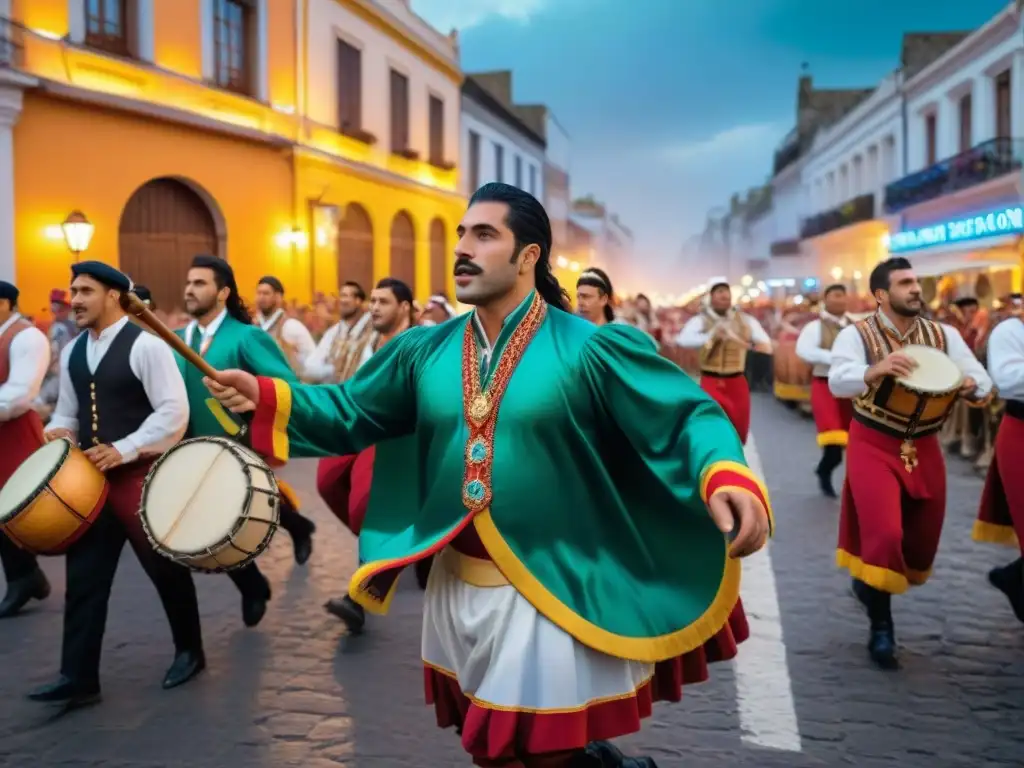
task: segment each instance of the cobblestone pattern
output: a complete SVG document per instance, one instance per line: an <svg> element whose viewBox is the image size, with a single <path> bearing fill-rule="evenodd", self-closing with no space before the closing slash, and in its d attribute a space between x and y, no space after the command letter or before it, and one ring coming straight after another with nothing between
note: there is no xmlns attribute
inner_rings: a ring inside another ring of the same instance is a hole
<svg viewBox="0 0 1024 768"><path fill-rule="evenodd" d="M313 559L305 569L293 564L288 536L282 533L259 562L275 586L272 606L258 630L242 627L238 595L226 577L198 577L209 668L200 679L178 690L162 692L159 681L171 657L169 634L154 591L130 553L126 551L112 599L103 665L104 703L49 723L45 711L22 694L55 674L59 657L63 563L55 558L44 562L56 594L18 618L0 623L0 765L5 768L102 766L106 768L225 768L432 767L468 765L455 732L436 729L431 711L422 704L422 673L418 658L421 594L409 574L387 619L371 619L366 635L350 639L320 605L342 589L356 562L353 538L333 520L314 494L315 463L296 462L284 471L319 526ZM811 469L816 457L812 424L763 396L755 397L754 428L778 517L779 537L772 546L786 642L804 754L750 748L742 742L731 668L718 664L710 683L690 690L680 706L660 706L642 733L622 740L629 752L653 755L663 768L800 768L815 766L900 767L1021 765L1024 744L1024 630L984 579L987 568L1009 559L1011 553L969 542L969 530L982 483L961 461L950 461L950 511L933 582L896 602L896 618L905 669L889 674L871 669L866 658L864 621L832 561L839 504L818 498Z"/></svg>

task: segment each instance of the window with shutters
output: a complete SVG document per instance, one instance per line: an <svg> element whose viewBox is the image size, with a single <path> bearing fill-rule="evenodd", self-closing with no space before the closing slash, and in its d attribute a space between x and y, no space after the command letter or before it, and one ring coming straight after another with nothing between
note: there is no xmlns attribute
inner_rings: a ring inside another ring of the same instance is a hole
<svg viewBox="0 0 1024 768"><path fill-rule="evenodd" d="M495 180L499 182L504 182L504 147L496 142L494 145L495 169Z"/></svg>
<svg viewBox="0 0 1024 768"><path fill-rule="evenodd" d="M521 189L523 188L523 173L522 160L521 156L517 155L516 154L514 162L515 186Z"/></svg>
<svg viewBox="0 0 1024 768"><path fill-rule="evenodd" d="M246 95L252 95L254 82L255 24L255 10L247 0L213 0L214 26L214 82L219 87Z"/></svg>
<svg viewBox="0 0 1024 768"><path fill-rule="evenodd" d="M973 146L972 139L972 95L968 93L961 98L959 105L959 151L964 152L968 150Z"/></svg>
<svg viewBox="0 0 1024 768"><path fill-rule="evenodd" d="M136 12L134 0L86 0L86 19L85 44L90 47L114 54L125 56L134 56L134 19Z"/></svg>
<svg viewBox="0 0 1024 768"><path fill-rule="evenodd" d="M473 131L469 131L469 165L470 193L475 192L481 185L481 138L479 134Z"/></svg>
<svg viewBox="0 0 1024 768"><path fill-rule="evenodd" d="M432 165L441 167L446 165L444 142L444 102L434 95L430 95L429 100L429 161Z"/></svg>
<svg viewBox="0 0 1024 768"><path fill-rule="evenodd" d="M933 113L926 115L924 124L926 157L925 158L925 166L931 166L936 162L937 156L937 116Z"/></svg>
<svg viewBox="0 0 1024 768"><path fill-rule="evenodd" d="M362 61L360 49L339 38L337 46L338 122L340 132L349 136L356 136L362 132Z"/></svg>
<svg viewBox="0 0 1024 768"><path fill-rule="evenodd" d="M390 72L390 106L391 128L391 153L412 159L417 159L419 154L409 147L409 85L408 78L403 74L393 69Z"/></svg>
<svg viewBox="0 0 1024 768"><path fill-rule="evenodd" d="M1012 124L1011 111L1012 107L1011 74L1008 70L995 77L996 138L1010 138L1012 134Z"/></svg>

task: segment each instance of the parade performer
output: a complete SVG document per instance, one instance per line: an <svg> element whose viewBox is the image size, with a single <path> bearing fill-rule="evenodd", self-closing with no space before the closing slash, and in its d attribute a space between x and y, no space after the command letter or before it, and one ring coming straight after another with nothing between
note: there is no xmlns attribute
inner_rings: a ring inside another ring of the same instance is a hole
<svg viewBox="0 0 1024 768"><path fill-rule="evenodd" d="M304 379L310 382L325 383L337 383L349 379L360 363L362 354L374 332L370 315L365 305L367 297L362 286L351 281L342 284L339 294L340 321L326 331L313 353L305 360ZM358 350L358 354L352 355L353 350Z"/></svg>
<svg viewBox="0 0 1024 768"><path fill-rule="evenodd" d="M813 366L811 388L811 405L817 431L817 441L822 450L822 456L816 468L820 488L825 497L836 498L832 477L833 472L841 463L852 416L852 402L848 399L835 397L829 389L828 378L832 357L831 350L837 336L850 322L847 312L847 293L844 285L835 284L827 287L824 293L824 305L819 318L811 321L801 329L796 344L796 355Z"/></svg>
<svg viewBox="0 0 1024 768"><path fill-rule="evenodd" d="M646 337L627 324L596 326L563 310L568 300L550 269L551 230L547 215L537 199L510 185L491 183L477 190L458 229L454 271L459 301L476 310L440 326L412 328L385 346L348 382L334 386L297 386L236 371L223 372L207 385L228 409L254 413L254 447L287 440L293 455L345 454L378 443L373 496L360 538L363 565L352 578L350 595L372 611L387 611L402 567L439 552L426 591L422 648L428 697L441 725L459 727L463 745L478 765L575 766L653 766L650 758L626 759L605 740L638 730L653 700L679 700L682 685L707 678L706 662L732 657L748 630L738 601L739 559L761 548L772 524L765 489L744 463L744 451L725 415L677 366L658 355Z"/></svg>
<svg viewBox="0 0 1024 768"><path fill-rule="evenodd" d="M370 500L375 454L375 447L371 446L357 454L346 456L321 459L318 465L317 485L320 495L335 515L355 536L359 536ZM411 325L413 293L403 281L392 278L385 278L378 282L370 297L370 313L373 331L368 343L355 343L345 352L354 362L354 367L346 366L346 376L338 382L347 381L378 350ZM365 624L365 610L346 593L343 597L329 599L325 605L326 610L342 620L352 633L362 632ZM429 559L417 564L417 575L429 573Z"/></svg>
<svg viewBox="0 0 1024 768"><path fill-rule="evenodd" d="M579 315L597 325L615 322L616 318L614 310L614 293L610 279L606 272L597 268L588 268L581 273L577 281L576 291L577 295L577 308Z"/></svg>
<svg viewBox="0 0 1024 768"><path fill-rule="evenodd" d="M1011 316L997 325L990 334L988 341L989 373L1005 404L1005 411L996 437L995 454L989 469L973 534L975 540L1019 547L1024 555L1024 476L1020 471L1020 458L1024 450L1024 316ZM988 576L990 583L1006 595L1017 618L1024 623L1024 556L1006 566L993 569Z"/></svg>
<svg viewBox="0 0 1024 768"><path fill-rule="evenodd" d="M907 344L924 345L944 350L964 375L960 395L969 399L990 394L992 381L954 327L923 319L921 287L909 261L895 256L877 265L871 273L869 287L879 307L875 314L840 331L833 345L829 385L834 396L853 399L854 418L849 431L846 481L843 491L836 564L852 573L856 597L866 606L870 622L868 652L875 663L884 668L898 667L890 595L905 593L909 586L923 584L929 577L938 546L946 507L946 466L936 433L942 424L922 430L885 406L884 391L894 378L910 375L916 364L900 350Z"/></svg>
<svg viewBox="0 0 1024 768"><path fill-rule="evenodd" d="M248 311L238 292L233 270L225 260L210 255L199 255L194 258L188 274L184 297L186 310L194 319L178 333L190 347L216 368L237 368L294 382L298 381L279 347L270 335L252 324ZM221 408L207 403L209 396L202 382L201 374L182 357L175 355L188 393L191 413L187 437L216 436L241 436L241 427ZM270 585L255 563L227 572L242 594L242 613L245 626L255 627L263 618L271 593ZM292 537L295 559L298 564L306 564L311 554L314 523L299 513L297 496L287 484L278 479L282 497L280 507L280 524Z"/></svg>
<svg viewBox="0 0 1024 768"><path fill-rule="evenodd" d="M269 334L281 349L293 371L301 377L308 359L316 350L316 343L307 327L299 319L286 317L284 307L284 286L278 278L269 275L261 278L257 286L256 297L260 327Z"/></svg>
<svg viewBox="0 0 1024 768"><path fill-rule="evenodd" d="M446 295L441 292L430 297L423 310L420 317L419 324L427 326L436 325L447 321L457 315L455 308L450 304Z"/></svg>
<svg viewBox="0 0 1024 768"><path fill-rule="evenodd" d="M682 349L700 349L700 385L725 411L740 437L742 442L746 444L750 421L750 388L745 376L746 358L749 350L772 354L771 339L755 318L732 307L731 288L726 280L714 280L711 285L705 311L686 322L675 342Z"/></svg>
<svg viewBox="0 0 1024 768"><path fill-rule="evenodd" d="M31 406L38 395L50 364L50 348L46 336L25 319L18 311L19 290L11 283L0 280L0 487L2 487L26 458L43 445L43 430L40 416ZM33 555L21 549L4 534L0 532L0 555L7 585L6 595L0 605L0 619L16 615L31 599L43 600L50 594L50 585Z"/></svg>
<svg viewBox="0 0 1024 768"><path fill-rule="evenodd" d="M60 679L29 694L32 700L60 703L69 709L98 701L100 659L111 588L126 538L157 590L171 627L176 655L163 680L163 688L177 687L197 675L205 666L196 593L189 569L157 554L146 537L139 516L143 483L153 460L182 437L189 417L187 396L172 353L165 343L131 323L119 303L121 293L131 288L129 278L104 263L89 261L72 265L71 304L78 329L87 331L66 348L61 359L61 386L57 406L46 433L47 440L63 437L77 442L110 483L105 505L91 527L69 547L66 556L66 590Z"/></svg>

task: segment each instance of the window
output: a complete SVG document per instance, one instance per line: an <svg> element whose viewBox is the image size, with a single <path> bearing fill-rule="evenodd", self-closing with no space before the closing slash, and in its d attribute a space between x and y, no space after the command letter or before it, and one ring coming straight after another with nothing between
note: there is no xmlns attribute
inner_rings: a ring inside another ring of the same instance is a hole
<svg viewBox="0 0 1024 768"><path fill-rule="evenodd" d="M431 95L429 99L429 162L437 167L445 164L444 149L444 102L438 97Z"/></svg>
<svg viewBox="0 0 1024 768"><path fill-rule="evenodd" d="M129 32L131 25L128 18L129 13L134 11L129 0L86 0L86 31L85 42L88 46L112 53L125 56L131 55Z"/></svg>
<svg viewBox="0 0 1024 768"><path fill-rule="evenodd" d="M481 169L480 164L480 154L481 146L480 135L473 131L469 131L469 176L471 187L471 192L475 192L481 185L480 180Z"/></svg>
<svg viewBox="0 0 1024 768"><path fill-rule="evenodd" d="M1007 139L1012 136L1012 124L1011 111L1012 103L1011 80L1011 72L1007 70L996 77L995 82L996 137Z"/></svg>
<svg viewBox="0 0 1024 768"><path fill-rule="evenodd" d="M390 75L391 145L391 152L395 154L403 154L409 150L409 100L408 77L392 69Z"/></svg>
<svg viewBox="0 0 1024 768"><path fill-rule="evenodd" d="M214 82L221 88L248 95L252 90L252 68L254 33L255 22L253 8L243 0L214 0Z"/></svg>
<svg viewBox="0 0 1024 768"><path fill-rule="evenodd" d="M536 166L530 165L529 170L529 191L531 195L536 195L536 173L537 169Z"/></svg>
<svg viewBox="0 0 1024 768"><path fill-rule="evenodd" d="M514 163L515 182L515 186L521 189L523 188L523 174L522 159L520 155L516 155Z"/></svg>
<svg viewBox="0 0 1024 768"><path fill-rule="evenodd" d="M495 155L495 180L503 183L504 179L503 169L504 171L504 147L496 142L494 145Z"/></svg>
<svg viewBox="0 0 1024 768"><path fill-rule="evenodd" d="M973 146L972 139L972 95L969 93L962 97L959 103L959 151L964 152L968 150Z"/></svg>
<svg viewBox="0 0 1024 768"><path fill-rule="evenodd" d="M361 50L340 39L337 44L338 88L338 124L340 132L347 135L361 134L362 124L362 81Z"/></svg>
<svg viewBox="0 0 1024 768"><path fill-rule="evenodd" d="M936 114L928 114L925 118L925 146L926 150L925 165L930 166L936 163L937 157L937 123Z"/></svg>

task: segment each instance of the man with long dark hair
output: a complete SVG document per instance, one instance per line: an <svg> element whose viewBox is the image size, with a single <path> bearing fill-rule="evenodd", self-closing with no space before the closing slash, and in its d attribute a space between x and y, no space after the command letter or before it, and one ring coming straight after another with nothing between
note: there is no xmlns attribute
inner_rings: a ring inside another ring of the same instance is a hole
<svg viewBox="0 0 1024 768"><path fill-rule="evenodd" d="M184 296L186 310L195 319L177 334L215 368L237 368L298 382L297 377L273 338L253 323L247 307L238 292L233 270L225 260L209 255L195 256L188 274ZM210 402L200 373L181 357L177 357L189 397L191 412L187 437L212 436L241 436L241 426L214 402ZM241 592L243 620L247 626L255 626L262 618L271 595L269 583L255 564L231 571L229 575ZM277 480L281 491L280 524L292 537L296 562L303 565L311 555L314 524L299 513L297 496L283 481Z"/></svg>
<svg viewBox="0 0 1024 768"><path fill-rule="evenodd" d="M772 525L765 490L744 463L743 449L725 415L677 366L658 355L647 337L627 324L594 325L566 311L567 297L550 270L551 226L537 199L509 185L492 183L477 190L458 228L454 270L458 301L475 306L474 312L442 325L409 329L383 348L349 381L337 386L298 386L229 370L207 385L230 411L254 412L254 448L268 453L268 440L287 441L294 455L344 454L377 444L377 462L370 508L360 538L361 565L350 583L350 595L371 611L386 612L401 569L437 553L426 591L422 653L427 669L427 695L442 726L460 727L463 745L478 765L575 766L653 766L649 758L628 759L603 740L636 731L654 699L679 700L682 684L706 678L706 661L731 658L748 631L738 600L740 560L763 545Z"/></svg>

